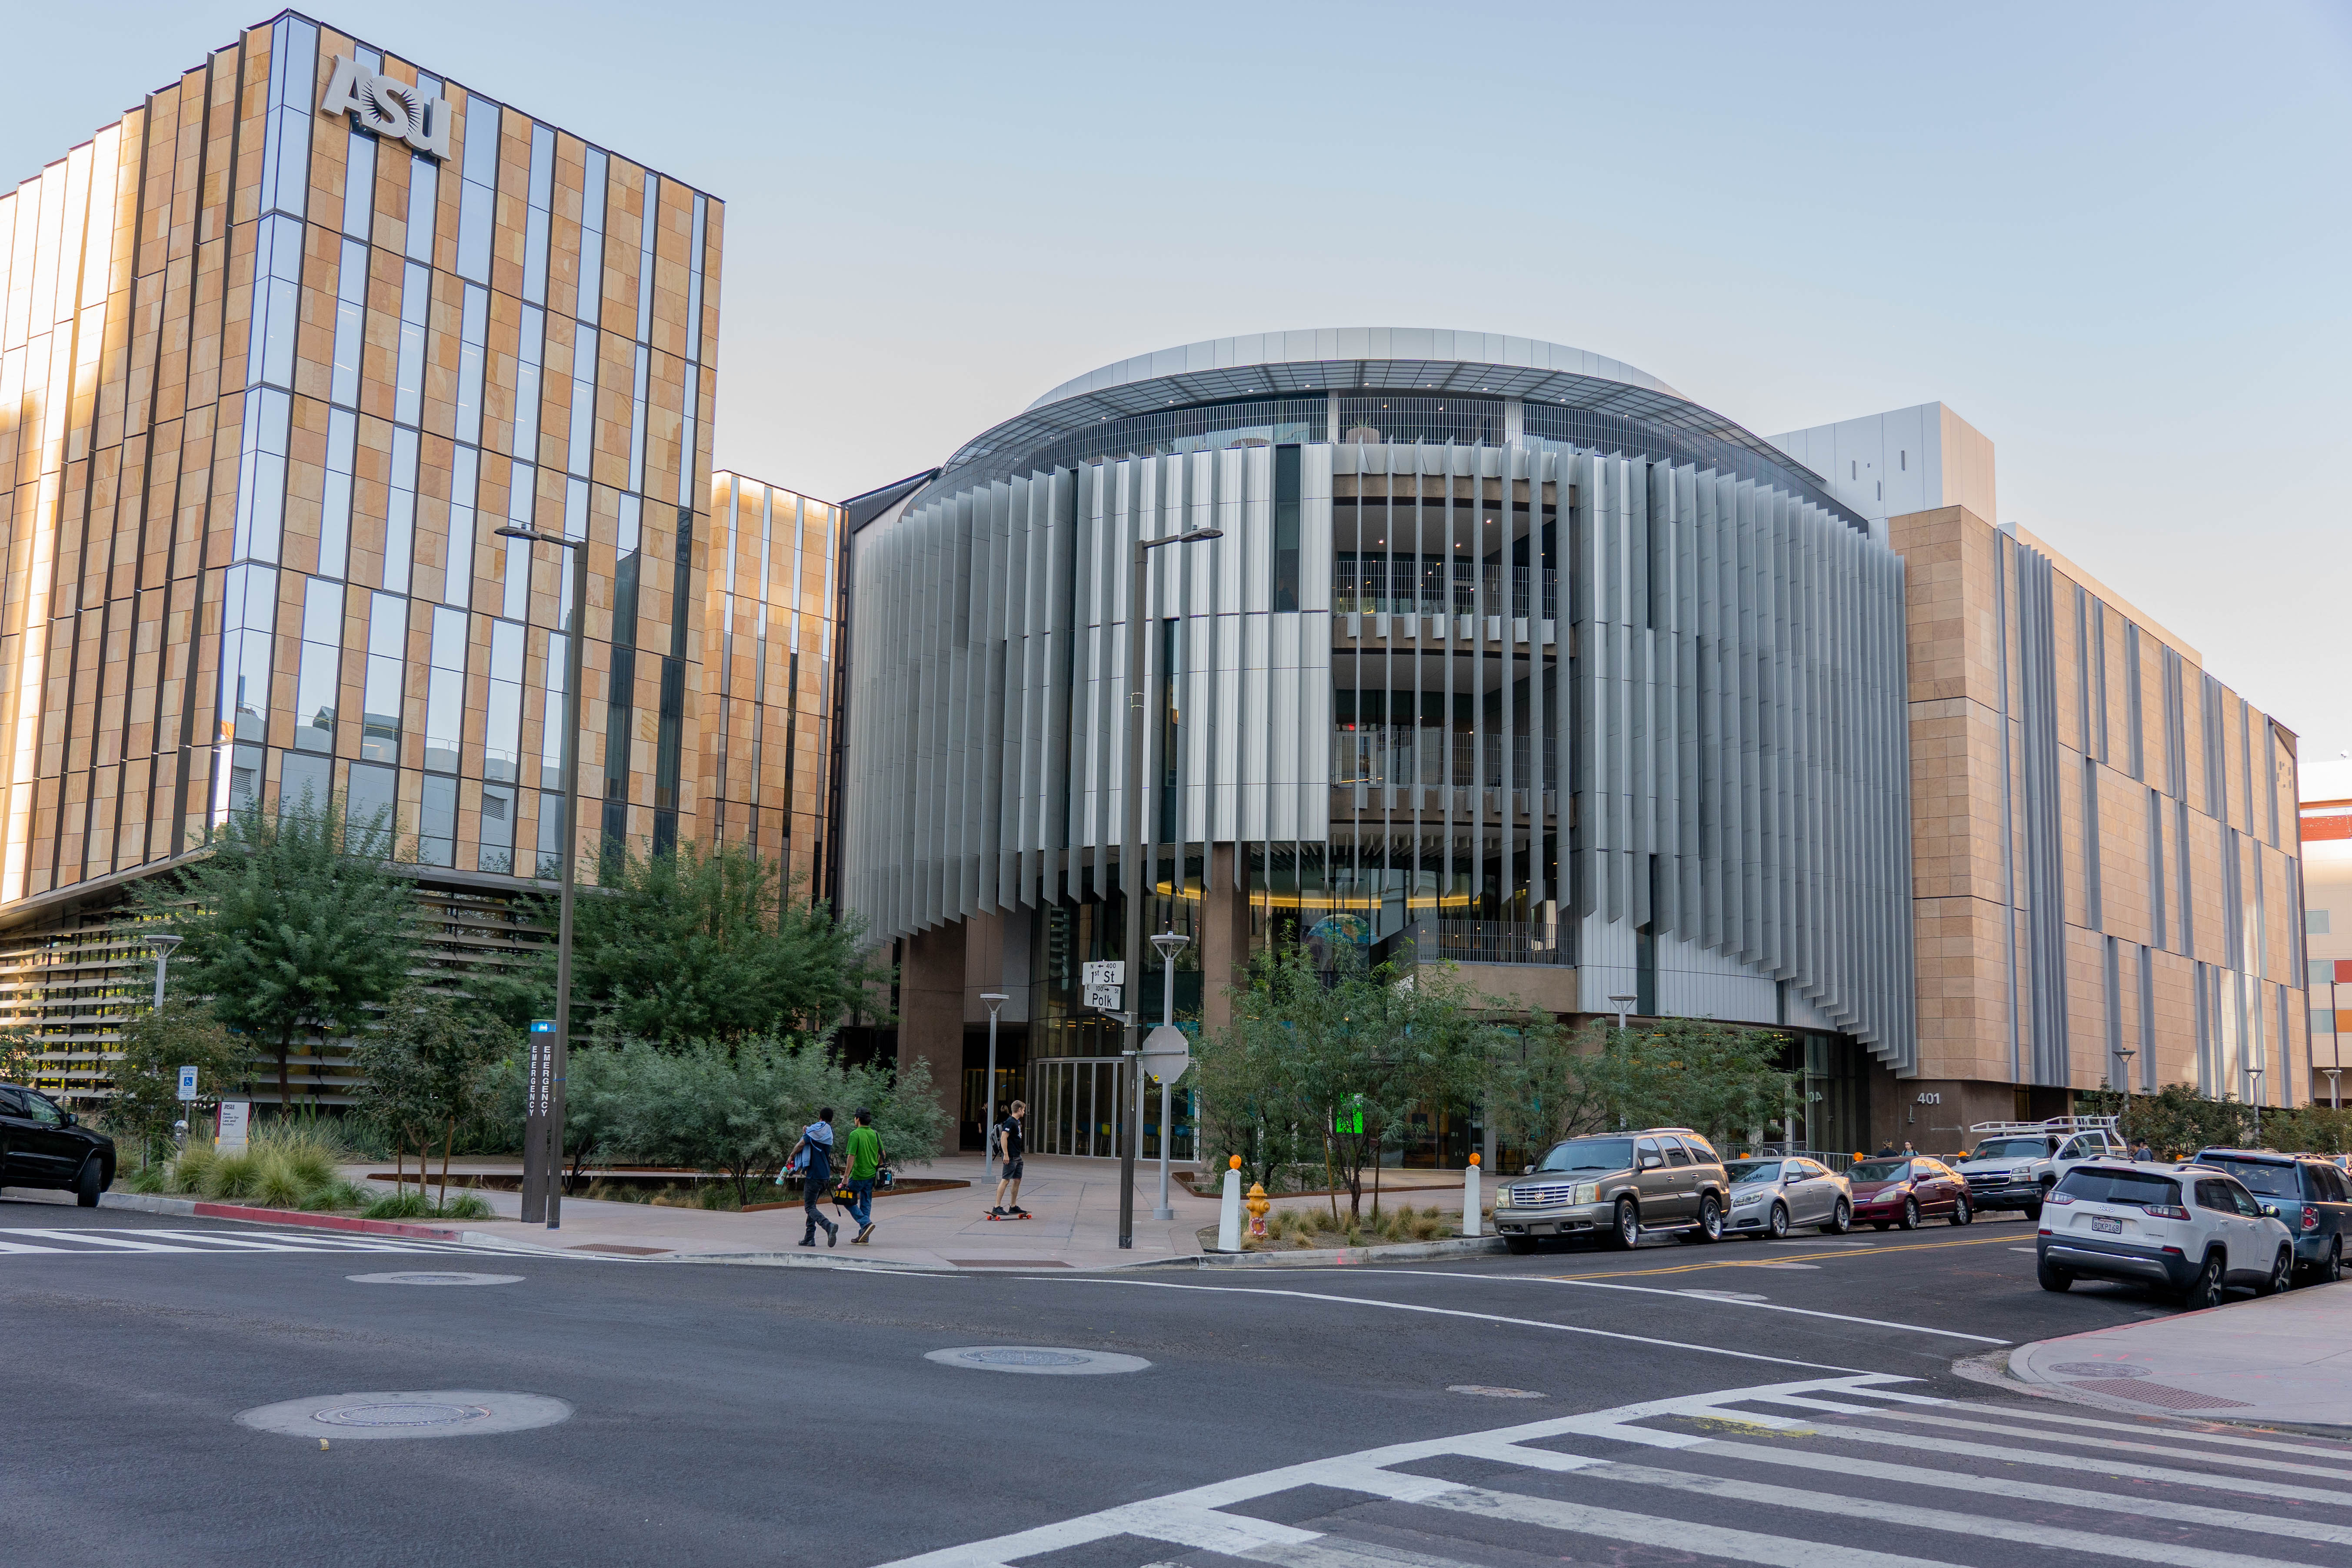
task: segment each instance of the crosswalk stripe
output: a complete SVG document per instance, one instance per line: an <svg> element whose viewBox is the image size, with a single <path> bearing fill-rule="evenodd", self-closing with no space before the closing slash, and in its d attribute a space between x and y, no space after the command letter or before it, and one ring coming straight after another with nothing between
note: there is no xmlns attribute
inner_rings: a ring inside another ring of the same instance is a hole
<svg viewBox="0 0 2352 1568"><path fill-rule="evenodd" d="M2085 1434L2053 1432L1909 1411L1898 1418L1916 1424L2054 1443L2095 1447L2105 1450L2144 1454L2174 1458L2184 1457L2183 1448ZM2214 1463L2262 1468L2268 1472L2299 1474L2352 1482L2352 1466L2301 1464L2257 1456L2214 1452L2197 1456ZM2352 1503L2352 1494L2344 1500Z"/></svg>
<svg viewBox="0 0 2352 1568"><path fill-rule="evenodd" d="M2282 1499L2352 1507L2352 1491L2300 1486L2280 1481L2204 1474L2162 1467L2042 1452L2032 1449L1827 1424L1810 1428L1822 1436L2078 1471L2115 1478L2158 1481Z"/></svg>
<svg viewBox="0 0 2352 1568"><path fill-rule="evenodd" d="M2248 1555L2096 1533L2039 1523L2019 1523L1988 1516L1893 1503L1845 1493L1833 1494L1615 1462L1601 1462L1580 1471L1587 1476L1845 1517L1864 1518L1888 1523L2175 1565L2179 1568L2294 1568L2289 1564Z"/></svg>
<svg viewBox="0 0 2352 1568"><path fill-rule="evenodd" d="M1425 1500L1427 1505L1483 1518L1494 1518L1617 1541L1786 1568L1954 1568L1938 1561L1839 1545L1468 1487L1459 1487Z"/></svg>
<svg viewBox="0 0 2352 1568"><path fill-rule="evenodd" d="M127 1251L152 1252L184 1252L192 1249L185 1247L150 1242L110 1232L39 1229L26 1228L10 1234L35 1237L49 1240L68 1241L86 1246L118 1248Z"/></svg>
<svg viewBox="0 0 2352 1568"><path fill-rule="evenodd" d="M1968 1401L1931 1400L1917 1396L1906 1396L1906 1406L1934 1405L1958 1411L2079 1426L2100 1430L2145 1434L2152 1429L2146 1422L2104 1420L2031 1406L2009 1407ZM2284 1454L2318 1455L2331 1451L2318 1445L2326 1438L2309 1443L2293 1443L2207 1431L2166 1429L2185 1443L2231 1447ZM1864 1407L1830 1405L1820 1401L1790 1398L1773 1402L1833 1410L1841 1414L1853 1413ZM1872 1412L1900 1419L1905 1417L1905 1408L1882 1408ZM2335 1439L2336 1448L2352 1460L2352 1446Z"/></svg>
<svg viewBox="0 0 2352 1568"><path fill-rule="evenodd" d="M2116 1493L1885 1462L1839 1454L1820 1453L1727 1440L1711 1440L1689 1451L1849 1477L1889 1480L1963 1492L2275 1535L2326 1543L2352 1546L2352 1527L2148 1497L2145 1492Z"/></svg>
<svg viewBox="0 0 2352 1568"><path fill-rule="evenodd" d="M69 1249L26 1245L0 1240L0 1253L16 1254L57 1254Z"/></svg>

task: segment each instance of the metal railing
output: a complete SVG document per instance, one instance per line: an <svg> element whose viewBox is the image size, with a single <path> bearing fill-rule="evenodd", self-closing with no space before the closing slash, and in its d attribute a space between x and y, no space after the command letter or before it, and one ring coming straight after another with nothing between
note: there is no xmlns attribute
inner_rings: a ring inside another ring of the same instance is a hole
<svg viewBox="0 0 2352 1568"><path fill-rule="evenodd" d="M1333 607L1335 613L1439 616L1444 615L1557 618L1557 570L1495 565L1476 566L1466 561L1451 563L1451 571L1419 566L1409 559L1342 555L1334 559Z"/></svg>
<svg viewBox="0 0 2352 1568"><path fill-rule="evenodd" d="M1405 723L1367 723L1335 727L1332 738L1331 779L1335 786L1504 788L1505 736L1492 733L1480 737L1466 731L1449 731ZM1548 749L1541 760L1542 780L1538 785L1533 736L1518 733L1509 737L1509 787L1516 791L1557 788L1557 755Z"/></svg>
<svg viewBox="0 0 2352 1568"><path fill-rule="evenodd" d="M1374 963L1434 962L1489 964L1569 965L1574 963L1571 929L1558 925L1423 917L1375 945Z"/></svg>

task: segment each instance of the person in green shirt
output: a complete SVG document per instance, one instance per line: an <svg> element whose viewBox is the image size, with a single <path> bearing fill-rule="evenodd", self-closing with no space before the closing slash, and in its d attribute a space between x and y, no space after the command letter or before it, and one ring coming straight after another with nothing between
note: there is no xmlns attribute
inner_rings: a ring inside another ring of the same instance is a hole
<svg viewBox="0 0 2352 1568"><path fill-rule="evenodd" d="M861 1227L852 1245L868 1242L875 1228L871 1216L873 1193L884 1155L878 1132L873 1128L871 1110L861 1108L855 1112L855 1125L846 1137L844 1153L847 1167L847 1185L854 1197L848 1214Z"/></svg>

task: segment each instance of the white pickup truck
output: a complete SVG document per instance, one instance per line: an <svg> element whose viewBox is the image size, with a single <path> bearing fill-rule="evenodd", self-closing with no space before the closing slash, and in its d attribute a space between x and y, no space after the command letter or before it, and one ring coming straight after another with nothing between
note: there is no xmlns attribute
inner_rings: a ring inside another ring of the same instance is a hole
<svg viewBox="0 0 2352 1568"><path fill-rule="evenodd" d="M1974 1146L1954 1167L1967 1180L1971 1204L1978 1210L2022 1209L2029 1219L2039 1219L2046 1194L2074 1165L2091 1159L2128 1157L2113 1117L2059 1117L2041 1121L1978 1123L1969 1128Z"/></svg>

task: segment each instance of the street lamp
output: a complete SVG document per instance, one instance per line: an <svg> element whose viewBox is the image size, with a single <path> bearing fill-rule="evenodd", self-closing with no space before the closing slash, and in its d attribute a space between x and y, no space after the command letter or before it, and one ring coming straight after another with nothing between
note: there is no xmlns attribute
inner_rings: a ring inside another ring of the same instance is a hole
<svg viewBox="0 0 2352 1568"><path fill-rule="evenodd" d="M988 1184L992 1175L995 1149L993 1137L997 1061L997 1035L999 1008L1009 997L1005 993L982 993L980 999L988 1004L989 1013L988 1050L983 1131L983 1185Z"/></svg>
<svg viewBox="0 0 2352 1568"><path fill-rule="evenodd" d="M2137 1053L2134 1047L2118 1046L2114 1053L2120 1058L2122 1065L2120 1089L2127 1100L2131 1092L2130 1060Z"/></svg>
<svg viewBox="0 0 2352 1568"><path fill-rule="evenodd" d="M497 529L498 535L534 543L551 543L572 552L572 612L567 635L564 733L562 755L562 833L554 1035L550 1052L548 1100L543 1134L540 1139L526 1138L521 1217L527 1224L543 1219L548 1229L560 1228L570 993L577 850L577 791L579 713L587 577L586 538L575 540L541 532L530 527L508 525Z"/></svg>
<svg viewBox="0 0 2352 1568"><path fill-rule="evenodd" d="M1606 998L1615 1007L1617 1017L1617 1027L1622 1032L1627 1026L1629 1010L1638 1003L1638 995L1632 994L1612 994Z"/></svg>
<svg viewBox="0 0 2352 1568"><path fill-rule="evenodd" d="M160 1010L164 1002L166 968L169 956L184 940L179 935L159 933L146 936L142 940L155 953L155 976L153 996L153 1008Z"/></svg>
<svg viewBox="0 0 2352 1568"><path fill-rule="evenodd" d="M2251 1081L2249 1099L2252 1109L2252 1141L2255 1147L2261 1147L2260 1118L2261 1098L2261 1079L2264 1069L2261 1065L2250 1064L2244 1069Z"/></svg>
<svg viewBox="0 0 2352 1568"><path fill-rule="evenodd" d="M2338 1066L2321 1069L2329 1077L2331 1090L2331 1108L2340 1110L2341 1105L2338 1080L2338 1075L2342 1069Z"/></svg>
<svg viewBox="0 0 2352 1568"><path fill-rule="evenodd" d="M1156 1220L1166 1221L1175 1218L1170 1198L1171 1134L1171 1076L1162 1072L1160 1084L1160 1162L1159 1202L1153 1215ZM1163 960L1163 1028L1173 1028L1173 988L1176 955L1189 943L1189 938L1171 930L1156 934L1150 940Z"/></svg>
<svg viewBox="0 0 2352 1568"><path fill-rule="evenodd" d="M1205 542L1223 537L1221 529L1201 528L1181 534L1135 540L1131 550L1128 605L1127 675L1129 688L1130 717L1126 773L1129 797L1128 829L1122 847L1120 878L1127 906L1123 974L1139 988L1146 889L1141 872L1148 790L1144 776L1144 733L1148 705L1144 671L1146 568L1149 551L1170 544ZM1118 1247L1130 1250L1133 1244L1133 1187L1141 1136L1140 1006L1129 1006L1124 1015L1125 1037L1122 1057L1134 1092L1128 1097L1131 1123L1122 1147Z"/></svg>

